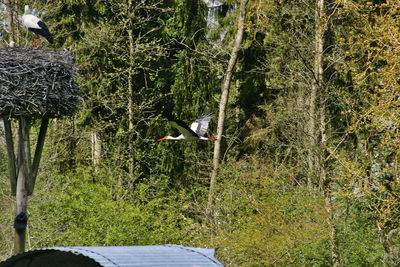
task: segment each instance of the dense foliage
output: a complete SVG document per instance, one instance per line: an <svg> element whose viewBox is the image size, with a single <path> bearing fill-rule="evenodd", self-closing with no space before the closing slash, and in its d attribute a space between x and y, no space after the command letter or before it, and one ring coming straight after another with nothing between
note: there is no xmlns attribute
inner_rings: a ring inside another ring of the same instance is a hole
<svg viewBox="0 0 400 267"><path fill-rule="evenodd" d="M212 214L205 214L214 147L212 142L157 142L158 137L179 133L165 122L173 118L189 122L203 112L217 113L222 83L237 29L238 1L165 0L61 1L33 1L36 15L42 17L55 37L54 45L46 44L49 49L68 48L74 56L84 100L83 106L75 116L51 120L34 194L29 198L28 214L27 248L78 245L137 245L173 243L194 246L218 247L217 256L226 266L374 266L400 264L400 247L399 104L400 1L322 0L309 1L287 0L248 1L244 38L231 84L227 110L220 170L218 175ZM13 219L15 200L10 191L6 149L2 144L0 154L0 261L11 255L13 243ZM32 46L33 35L26 33L17 19L26 1L14 1L14 39L18 46ZM0 3L0 44L5 47L12 33L9 26L10 7ZM31 134L34 141L40 126L33 121ZM212 137L216 131L216 115L207 134ZM318 42L323 43L322 60L318 59ZM322 3L323 13L317 11Z"/></svg>

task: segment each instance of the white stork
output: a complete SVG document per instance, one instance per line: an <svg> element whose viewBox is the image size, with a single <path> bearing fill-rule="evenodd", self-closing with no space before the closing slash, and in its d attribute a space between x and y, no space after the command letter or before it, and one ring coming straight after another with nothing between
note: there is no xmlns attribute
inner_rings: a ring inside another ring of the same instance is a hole
<svg viewBox="0 0 400 267"><path fill-rule="evenodd" d="M39 45L41 48L41 41L40 36L43 36L48 42L52 44L53 42L53 37L50 33L45 23L43 22L37 17L31 14L30 9L28 5L25 5L25 12L23 16L22 17L22 21L23 25L30 31L33 32L36 36L34 44L34 48L36 48L36 43L38 39L39 41Z"/></svg>
<svg viewBox="0 0 400 267"><path fill-rule="evenodd" d="M158 139L158 141L169 140L181 140L188 141L203 140L216 141L216 139L211 139L207 137L204 136L208 128L209 122L213 117L214 116L210 115L203 114L198 117L196 121L195 121L191 124L190 128L183 122L178 120L176 121L169 121L172 127L173 127L179 130L182 134L176 137L169 136L163 137L165 138Z"/></svg>

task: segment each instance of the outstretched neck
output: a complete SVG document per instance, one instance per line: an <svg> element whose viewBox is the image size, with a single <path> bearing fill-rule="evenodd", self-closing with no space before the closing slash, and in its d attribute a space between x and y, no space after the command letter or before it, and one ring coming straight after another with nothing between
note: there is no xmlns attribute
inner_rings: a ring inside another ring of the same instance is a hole
<svg viewBox="0 0 400 267"><path fill-rule="evenodd" d="M26 15L30 14L30 9L28 5L25 5L25 10L24 15Z"/></svg>

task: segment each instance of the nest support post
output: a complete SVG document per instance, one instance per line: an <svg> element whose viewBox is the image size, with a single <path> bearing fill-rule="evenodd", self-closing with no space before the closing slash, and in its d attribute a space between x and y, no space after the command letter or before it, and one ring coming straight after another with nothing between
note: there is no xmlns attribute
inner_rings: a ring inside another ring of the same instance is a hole
<svg viewBox="0 0 400 267"><path fill-rule="evenodd" d="M14 250L14 254L24 252L25 248L27 217L28 189L28 181L30 178L31 170L30 157L29 120L25 117L20 117L18 124L18 156L17 167L18 171L16 189L16 215L14 221L15 237Z"/></svg>
<svg viewBox="0 0 400 267"><path fill-rule="evenodd" d="M14 144L12 136L11 124L11 120L7 117L4 117L3 119L5 136L7 149L8 159L8 167L10 180L11 192L15 197L16 191L17 181L16 170L16 166L14 148Z"/></svg>
<svg viewBox="0 0 400 267"><path fill-rule="evenodd" d="M17 167L11 165L15 163L14 153L13 148L8 149L9 165L11 169L18 170L16 175L10 171L10 176L16 176L11 184L11 191L15 192L16 200L16 215L14 221L15 236L14 251L15 254L24 252L25 248L26 230L28 217L27 216L27 212L28 196L32 194L34 189L36 179L40 160L43 149L46 133L48 126L49 120L46 116L42 120L32 164L30 148L30 139L29 135L30 127L30 119L22 116L18 120L18 142ZM8 133L5 135L12 136L10 121L4 120L5 129ZM7 143L12 145L12 138Z"/></svg>

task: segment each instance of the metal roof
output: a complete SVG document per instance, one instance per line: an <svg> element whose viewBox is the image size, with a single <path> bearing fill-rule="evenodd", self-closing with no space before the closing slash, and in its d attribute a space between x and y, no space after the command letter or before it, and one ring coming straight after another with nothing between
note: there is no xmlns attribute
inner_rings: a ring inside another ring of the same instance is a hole
<svg viewBox="0 0 400 267"><path fill-rule="evenodd" d="M13 256L7 260L0 263L0 267L49 267L47 266L64 267L80 266L91 267L127 267L142 266L140 267L153 266L173 267L184 266L200 267L205 266L224 266L214 257L215 249L186 247L179 245L154 245L152 246L119 246L97 247L56 247L34 250L26 252Z"/></svg>

